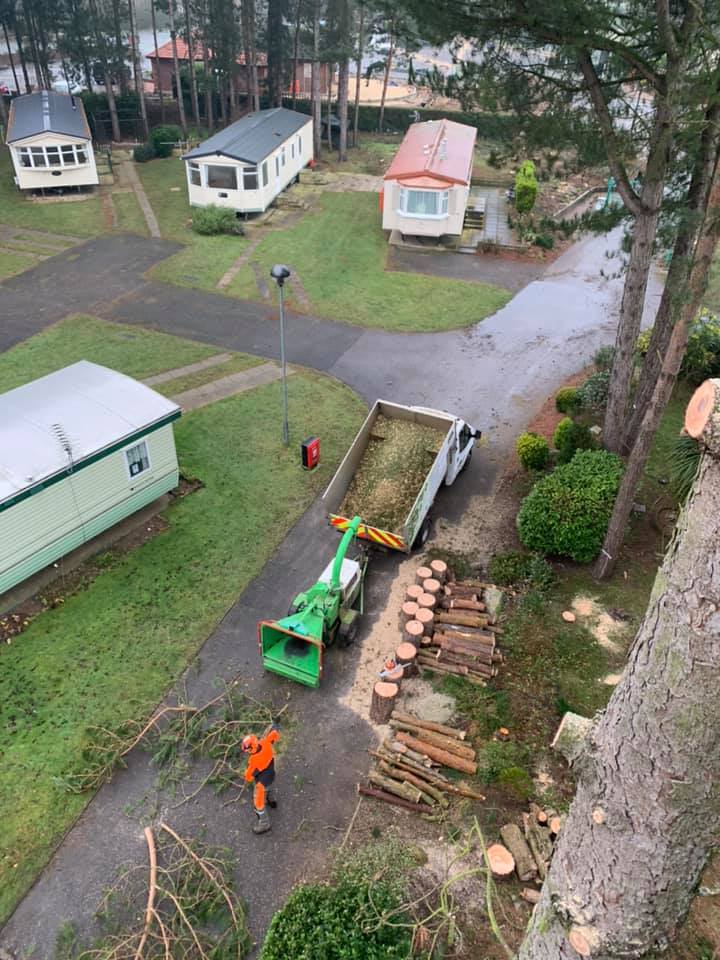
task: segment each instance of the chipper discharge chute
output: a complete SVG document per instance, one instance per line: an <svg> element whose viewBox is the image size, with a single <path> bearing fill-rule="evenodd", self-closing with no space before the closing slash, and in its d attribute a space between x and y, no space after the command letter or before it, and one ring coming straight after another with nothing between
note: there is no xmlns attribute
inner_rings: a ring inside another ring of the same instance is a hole
<svg viewBox="0 0 720 960"><path fill-rule="evenodd" d="M260 621L258 625L258 640L265 669L309 686L317 687L322 676L324 648L339 639L349 644L354 639L358 618L363 613L363 586L368 557L363 553L353 560L345 557L362 521L356 515L351 522L340 542L334 559L326 568L313 586L296 596L286 617L275 621Z"/></svg>

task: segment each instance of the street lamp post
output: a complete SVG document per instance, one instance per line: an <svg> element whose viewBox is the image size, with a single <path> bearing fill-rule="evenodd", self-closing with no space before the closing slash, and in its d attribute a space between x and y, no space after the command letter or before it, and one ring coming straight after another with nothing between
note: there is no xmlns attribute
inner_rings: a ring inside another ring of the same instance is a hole
<svg viewBox="0 0 720 960"><path fill-rule="evenodd" d="M283 393L283 442L285 446L289 446L288 403L285 346L284 323L284 281L290 277L290 271L288 267L282 264L275 264L270 271L270 275L276 282L279 289L280 344L281 350L281 362Z"/></svg>

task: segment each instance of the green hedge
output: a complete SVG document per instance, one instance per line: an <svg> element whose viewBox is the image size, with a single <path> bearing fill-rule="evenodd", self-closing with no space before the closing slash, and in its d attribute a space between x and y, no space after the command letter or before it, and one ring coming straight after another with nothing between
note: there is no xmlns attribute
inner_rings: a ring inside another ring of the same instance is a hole
<svg viewBox="0 0 720 960"><path fill-rule="evenodd" d="M521 464L526 470L542 470L546 465L549 459L549 446L545 438L533 432L525 432L516 439L516 451Z"/></svg>
<svg viewBox="0 0 720 960"><path fill-rule="evenodd" d="M523 502L517 520L520 539L527 548L547 555L568 557L578 562L590 562L598 554L604 538L623 471L623 464L619 457L605 451L579 451L569 463L557 467L551 475L540 480Z"/></svg>

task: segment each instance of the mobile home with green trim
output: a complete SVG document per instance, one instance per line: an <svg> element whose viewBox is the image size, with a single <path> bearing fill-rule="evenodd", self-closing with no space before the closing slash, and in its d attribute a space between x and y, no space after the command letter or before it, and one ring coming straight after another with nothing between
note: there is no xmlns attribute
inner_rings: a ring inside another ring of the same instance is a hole
<svg viewBox="0 0 720 960"><path fill-rule="evenodd" d="M179 473L172 423L181 415L179 406L138 381L97 364L82 361L0 395L0 595L174 488L178 484Z"/></svg>

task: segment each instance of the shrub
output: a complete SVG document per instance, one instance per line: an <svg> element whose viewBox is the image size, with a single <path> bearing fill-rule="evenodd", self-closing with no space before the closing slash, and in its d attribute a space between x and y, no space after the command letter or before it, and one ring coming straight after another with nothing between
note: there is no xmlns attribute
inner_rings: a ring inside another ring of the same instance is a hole
<svg viewBox="0 0 720 960"><path fill-rule="evenodd" d="M544 558L533 554L526 554L518 552L510 552L495 555L490 562L488 570L491 581L499 586L530 586L539 590L547 590L555 584L555 575L551 567Z"/></svg>
<svg viewBox="0 0 720 960"><path fill-rule="evenodd" d="M160 158L171 157L174 143L181 139L182 133L179 127L174 125L162 125L154 128L151 132L150 139L155 151L155 155Z"/></svg>
<svg viewBox="0 0 720 960"><path fill-rule="evenodd" d="M244 235L244 228L233 210L212 205L202 208L197 208L193 211L192 222L193 231L202 235L214 235L225 234Z"/></svg>
<svg viewBox="0 0 720 960"><path fill-rule="evenodd" d="M517 770L524 770L526 764L530 763L530 751L526 745L513 740L503 741L489 740L478 752L477 760L478 766L478 776L481 781L488 785L505 777L510 773L510 779L517 775Z"/></svg>
<svg viewBox="0 0 720 960"><path fill-rule="evenodd" d="M579 388L577 394L578 401L583 408L590 409L601 409L605 407L607 403L610 380L610 371L598 371L590 376Z"/></svg>
<svg viewBox="0 0 720 960"><path fill-rule="evenodd" d="M558 412L569 414L575 412L580 406L577 396L578 391L576 387L564 387L559 390L555 398L555 405Z"/></svg>
<svg viewBox="0 0 720 960"><path fill-rule="evenodd" d="M515 182L515 206L519 213L529 213L532 209L537 198L538 186L535 174L535 167L532 161L525 161L521 165L516 175Z"/></svg>
<svg viewBox="0 0 720 960"><path fill-rule="evenodd" d="M534 244L542 249L550 250L554 248L555 239L550 233L539 233L535 235Z"/></svg>
<svg viewBox="0 0 720 960"><path fill-rule="evenodd" d="M709 378L720 376L720 319L703 308L694 320L689 334L687 347L680 371L680 378L687 380L692 385L697 385ZM641 332L636 342L636 351L640 360L646 355L649 345L652 332L651 328Z"/></svg>
<svg viewBox="0 0 720 960"><path fill-rule="evenodd" d="M595 442L587 426L573 422L570 418L566 417L558 424L553 437L553 444L559 455L559 463L566 463L570 461L577 450L588 450L594 448Z"/></svg>
<svg viewBox="0 0 720 960"><path fill-rule="evenodd" d="M593 358L594 366L600 371L610 371L613 365L615 353L615 347L612 345L604 345L597 350Z"/></svg>
<svg viewBox="0 0 720 960"><path fill-rule="evenodd" d="M547 555L564 556L579 562L589 562L596 556L602 544L624 467L620 458L605 451L578 451L569 463L558 466L552 474L541 479L523 501L517 520L520 539L527 548Z"/></svg>
<svg viewBox="0 0 720 960"><path fill-rule="evenodd" d="M398 864L390 864L388 855L383 855L380 862L375 858L343 868L330 884L309 884L296 887L284 905L274 916L260 954L260 960L283 960L321 957L325 960L382 960L409 956L411 925L403 925L403 914L395 915L393 924L379 922L379 911L396 911L402 900L404 888L401 872L408 869L409 857L393 843L389 845L397 855ZM376 871L373 875L366 867L375 864Z"/></svg>
<svg viewBox="0 0 720 960"><path fill-rule="evenodd" d="M136 163L143 163L152 160L155 156L155 151L152 143L143 143L135 147L133 151L133 158Z"/></svg>
<svg viewBox="0 0 720 960"><path fill-rule="evenodd" d="M542 470L546 465L549 458L549 446L545 438L530 432L525 432L518 437L516 443L516 450L520 461L523 467L527 470Z"/></svg>
<svg viewBox="0 0 720 960"><path fill-rule="evenodd" d="M497 784L503 787L520 801L526 803L533 795L535 791L534 785L531 776L526 770L521 767L508 767L500 772L497 778Z"/></svg>

